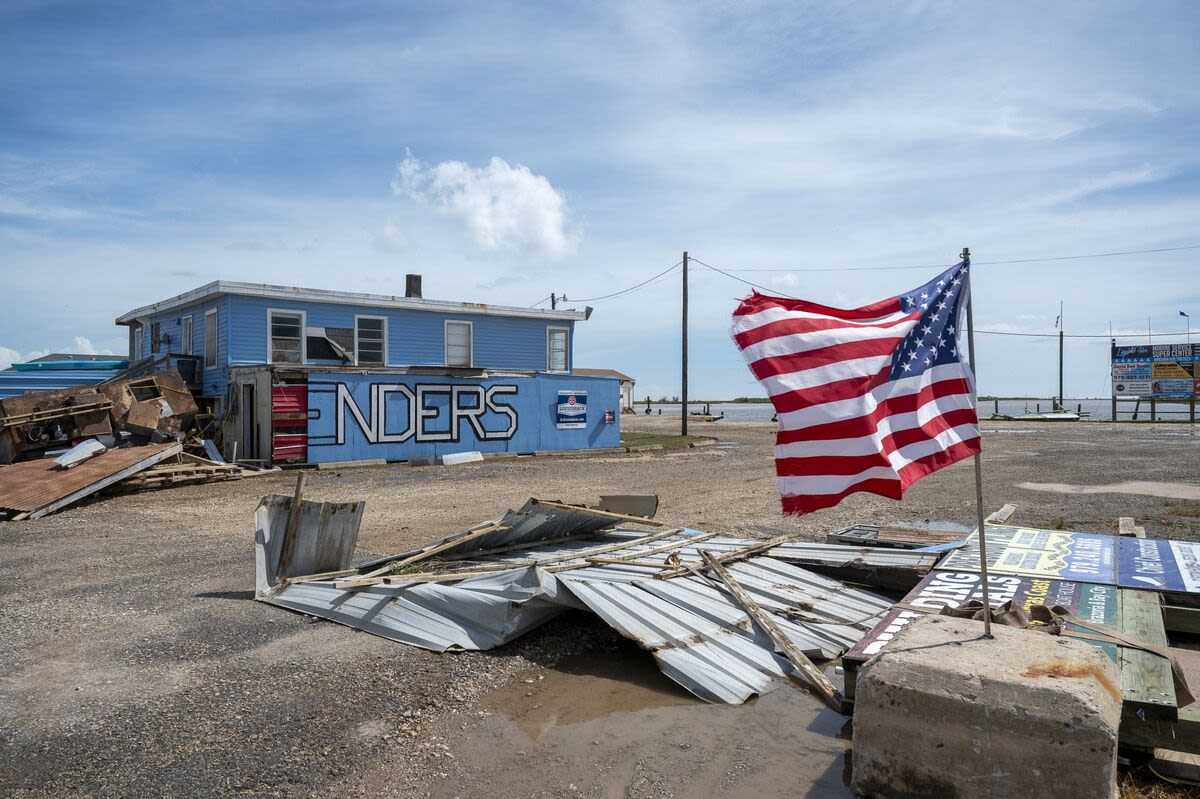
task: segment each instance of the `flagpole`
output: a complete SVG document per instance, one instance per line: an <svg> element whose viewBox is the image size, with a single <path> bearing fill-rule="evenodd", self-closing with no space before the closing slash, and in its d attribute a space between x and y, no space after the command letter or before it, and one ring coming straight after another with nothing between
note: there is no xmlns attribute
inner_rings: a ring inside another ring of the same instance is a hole
<svg viewBox="0 0 1200 799"><path fill-rule="evenodd" d="M984 638L992 638L991 625L991 609L989 591L989 583L984 523L981 455L977 453L974 457L975 475L977 532L980 557L980 568L982 595L982 600L984 607ZM973 380L972 400L978 417L978 393L976 360L974 340L972 296L973 292L969 292L967 302L968 353ZM961 254L963 263L969 268L970 262L969 248L964 248ZM980 435L980 447L983 439Z"/></svg>

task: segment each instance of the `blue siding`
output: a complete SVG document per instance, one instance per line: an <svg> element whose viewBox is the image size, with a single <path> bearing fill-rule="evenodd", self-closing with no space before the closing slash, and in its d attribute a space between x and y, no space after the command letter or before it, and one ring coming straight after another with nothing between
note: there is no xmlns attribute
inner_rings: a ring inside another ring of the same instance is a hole
<svg viewBox="0 0 1200 799"><path fill-rule="evenodd" d="M547 327L568 327L569 338L573 339L573 322L397 309L327 303L285 301L241 296L230 296L230 328L233 344L230 360L231 364L258 364L267 362L267 309L305 311L305 326L354 328L354 315L381 316L387 318L388 339L387 366L444 365L444 324L446 320L464 321L472 323L473 365L479 367L545 371L547 367ZM569 360L573 358L573 341L569 351Z"/></svg>
<svg viewBox="0 0 1200 799"><path fill-rule="evenodd" d="M10 398L30 392L47 391L84 386L89 386L113 377L120 370L99 370L83 369L53 370L48 369L34 371L0 370L0 399Z"/></svg>
<svg viewBox="0 0 1200 799"><path fill-rule="evenodd" d="M228 332L226 321L229 316L229 297L219 297L205 302L176 309L149 317L143 329L141 352L131 354L135 358L151 356L151 330L154 322L160 323L160 335L170 336L170 342L160 345L160 353L172 352L181 353L182 317L189 315L193 316L192 342L191 353L203 357L205 338L205 313L215 308L218 312L217 322L218 342L216 367L203 369L202 397L223 397L226 391L228 359Z"/></svg>

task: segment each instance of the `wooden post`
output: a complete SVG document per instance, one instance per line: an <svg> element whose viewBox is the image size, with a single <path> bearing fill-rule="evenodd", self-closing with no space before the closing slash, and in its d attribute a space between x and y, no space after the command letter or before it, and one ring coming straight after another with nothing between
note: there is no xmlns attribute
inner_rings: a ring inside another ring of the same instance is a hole
<svg viewBox="0 0 1200 799"><path fill-rule="evenodd" d="M1063 305L1060 300L1059 329L1059 366L1058 375L1059 379L1058 404L1060 410L1065 410L1064 401L1064 340Z"/></svg>
<svg viewBox="0 0 1200 799"><path fill-rule="evenodd" d="M768 612L762 609L708 550L700 550L700 555L758 627L769 637L776 647L776 651L784 655L807 679L807 683L828 707L840 713L842 702L837 690L821 670L816 667L776 625Z"/></svg>
<svg viewBox="0 0 1200 799"><path fill-rule="evenodd" d="M1117 421L1117 399L1115 395L1111 399L1111 421Z"/></svg>
<svg viewBox="0 0 1200 799"><path fill-rule="evenodd" d="M292 504L290 510L280 560L280 572L286 571L290 567L296 544L300 513L300 506L302 501L306 476L306 472L300 470L297 480Z"/></svg>
<svg viewBox="0 0 1200 799"><path fill-rule="evenodd" d="M688 436L688 277L689 257L687 251L684 251L682 261L682 348L681 429L681 436Z"/></svg>
<svg viewBox="0 0 1200 799"><path fill-rule="evenodd" d="M1156 399L1152 396L1149 401L1150 405L1150 418L1152 422L1156 421Z"/></svg>

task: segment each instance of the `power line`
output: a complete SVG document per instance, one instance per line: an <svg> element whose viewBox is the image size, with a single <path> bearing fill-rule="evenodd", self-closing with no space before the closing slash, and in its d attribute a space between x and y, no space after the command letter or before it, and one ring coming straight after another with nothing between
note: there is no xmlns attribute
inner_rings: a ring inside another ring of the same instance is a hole
<svg viewBox="0 0 1200 799"><path fill-rule="evenodd" d="M746 280L721 269L712 266L693 257L690 260L720 274L759 289L777 294L793 299L800 299L782 292L777 289L769 288L753 282Z"/></svg>
<svg viewBox="0 0 1200 799"><path fill-rule="evenodd" d="M537 307L546 301L550 299L554 295L548 295L535 303L527 307L532 309Z"/></svg>
<svg viewBox="0 0 1200 799"><path fill-rule="evenodd" d="M1066 338L1098 338L1102 339L1125 338L1140 338L1151 334L1147 333L1107 334L1062 334ZM1027 337L1058 338L1059 333L1033 333L987 330L976 330L975 332L984 334L997 335ZM1200 335L1200 331L1186 331L1174 333L1152 333L1156 337L1166 337Z"/></svg>
<svg viewBox="0 0 1200 799"><path fill-rule="evenodd" d="M682 264L681 260L667 269L639 283L622 290L609 294L591 298L577 299L571 301L575 302L595 302L612 298L626 294L644 286L659 278L664 277Z"/></svg>
<svg viewBox="0 0 1200 799"><path fill-rule="evenodd" d="M981 261L972 260L972 266L987 265L1010 265L1084 259L1196 250L1200 248L1199 244L1174 247L1059 256L1007 260ZM725 272L832 272L881 271L931 269L945 269L953 264L942 264L870 267L807 267L785 268L728 268Z"/></svg>

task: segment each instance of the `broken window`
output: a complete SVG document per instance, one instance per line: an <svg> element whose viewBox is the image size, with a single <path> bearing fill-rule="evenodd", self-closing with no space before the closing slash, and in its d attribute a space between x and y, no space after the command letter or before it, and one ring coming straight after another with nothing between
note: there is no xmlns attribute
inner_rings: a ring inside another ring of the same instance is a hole
<svg viewBox="0 0 1200 799"><path fill-rule="evenodd" d="M552 327L547 329L547 370L554 372L567 372L569 360L568 354L569 342L569 332L567 328L556 328Z"/></svg>
<svg viewBox="0 0 1200 799"><path fill-rule="evenodd" d="M350 328L318 327L306 327L305 332L306 361L336 360L346 364L354 363L354 330Z"/></svg>
<svg viewBox="0 0 1200 799"><path fill-rule="evenodd" d="M268 361L272 363L299 364L304 363L304 313L299 312L268 311L269 336Z"/></svg>
<svg viewBox="0 0 1200 799"><path fill-rule="evenodd" d="M206 310L204 321L204 363L206 368L211 368L217 365L218 334L217 325L217 309Z"/></svg>
<svg viewBox="0 0 1200 799"><path fill-rule="evenodd" d="M151 345L150 350L151 354L157 354L160 350L160 323L156 321L151 324Z"/></svg>
<svg viewBox="0 0 1200 799"><path fill-rule="evenodd" d="M445 366L468 367L472 365L472 326L470 322L446 321L445 326Z"/></svg>
<svg viewBox="0 0 1200 799"><path fill-rule="evenodd" d="M355 351L357 355L357 364L371 366L386 366L386 319L382 317L355 316Z"/></svg>

